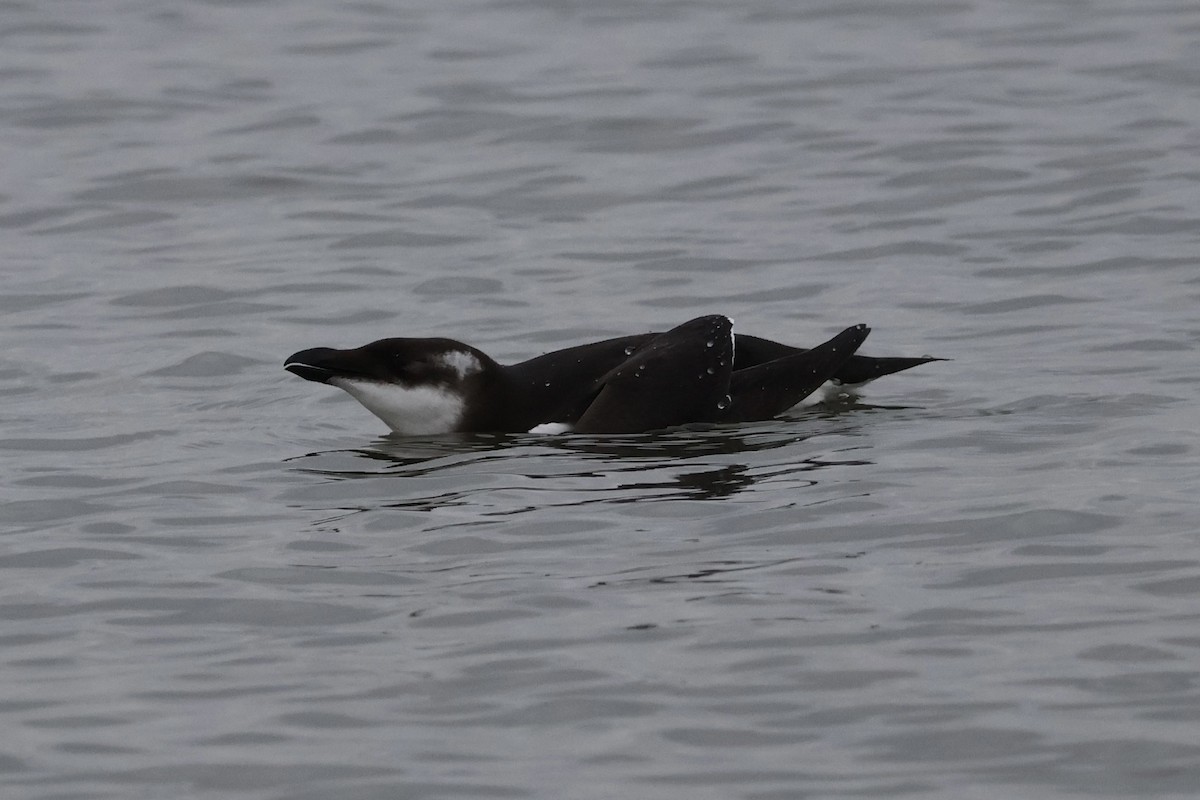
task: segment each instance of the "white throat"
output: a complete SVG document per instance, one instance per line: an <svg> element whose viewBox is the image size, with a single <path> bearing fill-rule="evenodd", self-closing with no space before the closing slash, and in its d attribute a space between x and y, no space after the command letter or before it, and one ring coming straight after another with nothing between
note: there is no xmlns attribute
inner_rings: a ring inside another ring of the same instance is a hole
<svg viewBox="0 0 1200 800"><path fill-rule="evenodd" d="M443 386L430 385L410 387L388 383L339 377L328 382L344 390L389 426L394 432L404 435L429 435L453 432L461 421L464 405L461 395Z"/></svg>

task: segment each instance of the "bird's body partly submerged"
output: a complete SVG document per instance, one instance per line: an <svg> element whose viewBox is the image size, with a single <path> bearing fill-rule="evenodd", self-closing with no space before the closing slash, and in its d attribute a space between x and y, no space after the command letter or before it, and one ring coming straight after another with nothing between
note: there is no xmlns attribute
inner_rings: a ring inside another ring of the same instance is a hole
<svg viewBox="0 0 1200 800"><path fill-rule="evenodd" d="M772 418L807 398L828 381L850 387L939 358L873 358L854 354L870 331L865 325L855 325L815 348L805 349L732 332L732 320L718 314L691 320L668 331L621 337L559 350L512 365L500 365L477 348L446 338L389 338L348 350L318 348L301 351L286 359L284 368L308 380L334 385L346 391L400 435L428 435L455 432L523 432L551 424L587 433L634 433L696 423L732 423Z"/></svg>

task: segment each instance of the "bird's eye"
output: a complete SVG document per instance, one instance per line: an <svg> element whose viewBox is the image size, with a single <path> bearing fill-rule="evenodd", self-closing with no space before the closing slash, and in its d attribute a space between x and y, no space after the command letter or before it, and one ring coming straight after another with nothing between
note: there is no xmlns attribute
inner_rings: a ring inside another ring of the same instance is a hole
<svg viewBox="0 0 1200 800"><path fill-rule="evenodd" d="M412 360L400 365L399 370L402 375L412 378L416 378L426 375L429 369L429 365L425 362L420 360Z"/></svg>

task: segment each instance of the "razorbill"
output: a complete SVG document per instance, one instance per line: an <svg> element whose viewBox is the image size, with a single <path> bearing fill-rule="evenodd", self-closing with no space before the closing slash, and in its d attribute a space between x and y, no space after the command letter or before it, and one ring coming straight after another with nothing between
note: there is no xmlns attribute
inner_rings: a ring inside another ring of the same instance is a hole
<svg viewBox="0 0 1200 800"><path fill-rule="evenodd" d="M829 381L836 386L856 387L879 377L941 358L873 358L854 354L870 332L865 324L851 327L810 350L733 332L730 318L711 314L694 319L667 331L620 337L559 350L512 365L501 365L474 347L446 338L387 338L352 349L313 348L295 353L285 361L284 368L303 378L343 389L400 435L426 435L456 432L525 432L551 424L581 433L620 433L642 432L693 423L731 423L772 418L802 401Z"/></svg>

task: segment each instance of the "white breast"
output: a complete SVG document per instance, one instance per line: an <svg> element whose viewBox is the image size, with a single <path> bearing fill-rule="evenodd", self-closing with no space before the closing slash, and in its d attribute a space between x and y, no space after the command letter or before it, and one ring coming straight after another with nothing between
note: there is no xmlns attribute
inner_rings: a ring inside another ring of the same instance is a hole
<svg viewBox="0 0 1200 800"><path fill-rule="evenodd" d="M428 386L406 387L396 384L333 377L330 383L344 390L396 432L405 435L429 435L453 432L461 420L464 404L460 394L441 386Z"/></svg>
<svg viewBox="0 0 1200 800"><path fill-rule="evenodd" d="M833 403L844 399L848 397L852 398L857 397L861 388L872 381L868 380L860 383L852 384L845 384L833 381L828 381L807 397L802 399L796 406L800 407L808 407L826 403Z"/></svg>
<svg viewBox="0 0 1200 800"><path fill-rule="evenodd" d="M570 432L572 431L572 425L565 423L545 423L535 426L527 432L531 434L548 435L555 435Z"/></svg>

